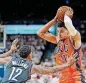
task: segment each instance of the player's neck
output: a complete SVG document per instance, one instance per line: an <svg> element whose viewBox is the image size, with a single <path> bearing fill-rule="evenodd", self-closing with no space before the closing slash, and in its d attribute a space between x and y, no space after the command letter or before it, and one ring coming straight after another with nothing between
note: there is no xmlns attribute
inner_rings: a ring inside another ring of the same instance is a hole
<svg viewBox="0 0 86 83"><path fill-rule="evenodd" d="M28 58L23 58L27 61L32 61L32 60Z"/></svg>

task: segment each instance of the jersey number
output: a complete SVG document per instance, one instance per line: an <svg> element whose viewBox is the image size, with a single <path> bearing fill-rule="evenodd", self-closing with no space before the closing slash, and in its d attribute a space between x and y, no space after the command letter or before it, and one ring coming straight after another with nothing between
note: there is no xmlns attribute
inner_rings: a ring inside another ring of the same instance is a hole
<svg viewBox="0 0 86 83"><path fill-rule="evenodd" d="M13 68L9 78L9 80L19 81L16 79L22 72L22 69L18 68L12 67ZM13 74L16 72L16 75Z"/></svg>
<svg viewBox="0 0 86 83"><path fill-rule="evenodd" d="M60 45L58 51L59 52L68 52L68 44L63 44L65 45Z"/></svg>
<svg viewBox="0 0 86 83"><path fill-rule="evenodd" d="M62 55L60 57L59 55L59 59L64 63L67 62L67 56L66 55Z"/></svg>

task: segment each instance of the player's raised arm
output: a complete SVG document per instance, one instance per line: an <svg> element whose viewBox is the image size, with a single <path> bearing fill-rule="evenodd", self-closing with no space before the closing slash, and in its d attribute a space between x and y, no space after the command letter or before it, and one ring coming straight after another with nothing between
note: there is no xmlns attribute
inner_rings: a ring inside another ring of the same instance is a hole
<svg viewBox="0 0 86 83"><path fill-rule="evenodd" d="M11 61L11 57L9 57L13 52L17 50L17 47L18 39L16 39L12 42L11 49L7 52L5 53L0 55L0 64L7 64Z"/></svg>
<svg viewBox="0 0 86 83"><path fill-rule="evenodd" d="M80 34L75 28L72 22L72 21L69 16L73 13L69 10L65 13L64 17L64 21L65 25L68 30L70 35L72 36L75 43L75 47L78 48L81 46L81 38Z"/></svg>
<svg viewBox="0 0 86 83"><path fill-rule="evenodd" d="M17 50L17 46L16 48L18 41L18 39L16 39L12 42L11 49L9 51L0 55L0 58L4 58L10 56L12 53L13 52Z"/></svg>
<svg viewBox="0 0 86 83"><path fill-rule="evenodd" d="M54 19L53 19L43 26L37 33L38 36L52 43L56 44L56 37L52 34L48 32L49 28L56 23L55 17Z"/></svg>

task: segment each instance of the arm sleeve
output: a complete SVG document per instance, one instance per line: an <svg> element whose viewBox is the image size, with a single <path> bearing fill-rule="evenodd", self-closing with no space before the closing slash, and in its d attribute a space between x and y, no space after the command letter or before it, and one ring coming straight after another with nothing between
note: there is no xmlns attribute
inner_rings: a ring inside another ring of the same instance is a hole
<svg viewBox="0 0 86 83"><path fill-rule="evenodd" d="M66 14L64 17L64 23L69 32L71 36L75 36L77 32L77 31L73 25L72 21Z"/></svg>

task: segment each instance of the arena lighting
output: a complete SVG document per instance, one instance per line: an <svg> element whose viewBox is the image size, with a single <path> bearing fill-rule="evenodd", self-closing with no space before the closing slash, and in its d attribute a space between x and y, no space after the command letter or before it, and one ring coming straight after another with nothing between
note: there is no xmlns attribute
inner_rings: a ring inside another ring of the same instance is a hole
<svg viewBox="0 0 86 83"><path fill-rule="evenodd" d="M85 25L83 24L82 23L80 27L83 29L85 28Z"/></svg>
<svg viewBox="0 0 86 83"><path fill-rule="evenodd" d="M43 24L41 25L42 24L38 25L6 25L6 33L11 35L12 34L37 34L37 32L40 28L44 26ZM55 27L53 25L49 30L50 32L54 34L55 30Z"/></svg>
<svg viewBox="0 0 86 83"><path fill-rule="evenodd" d="M71 2L68 0L66 0L66 4L69 4Z"/></svg>

